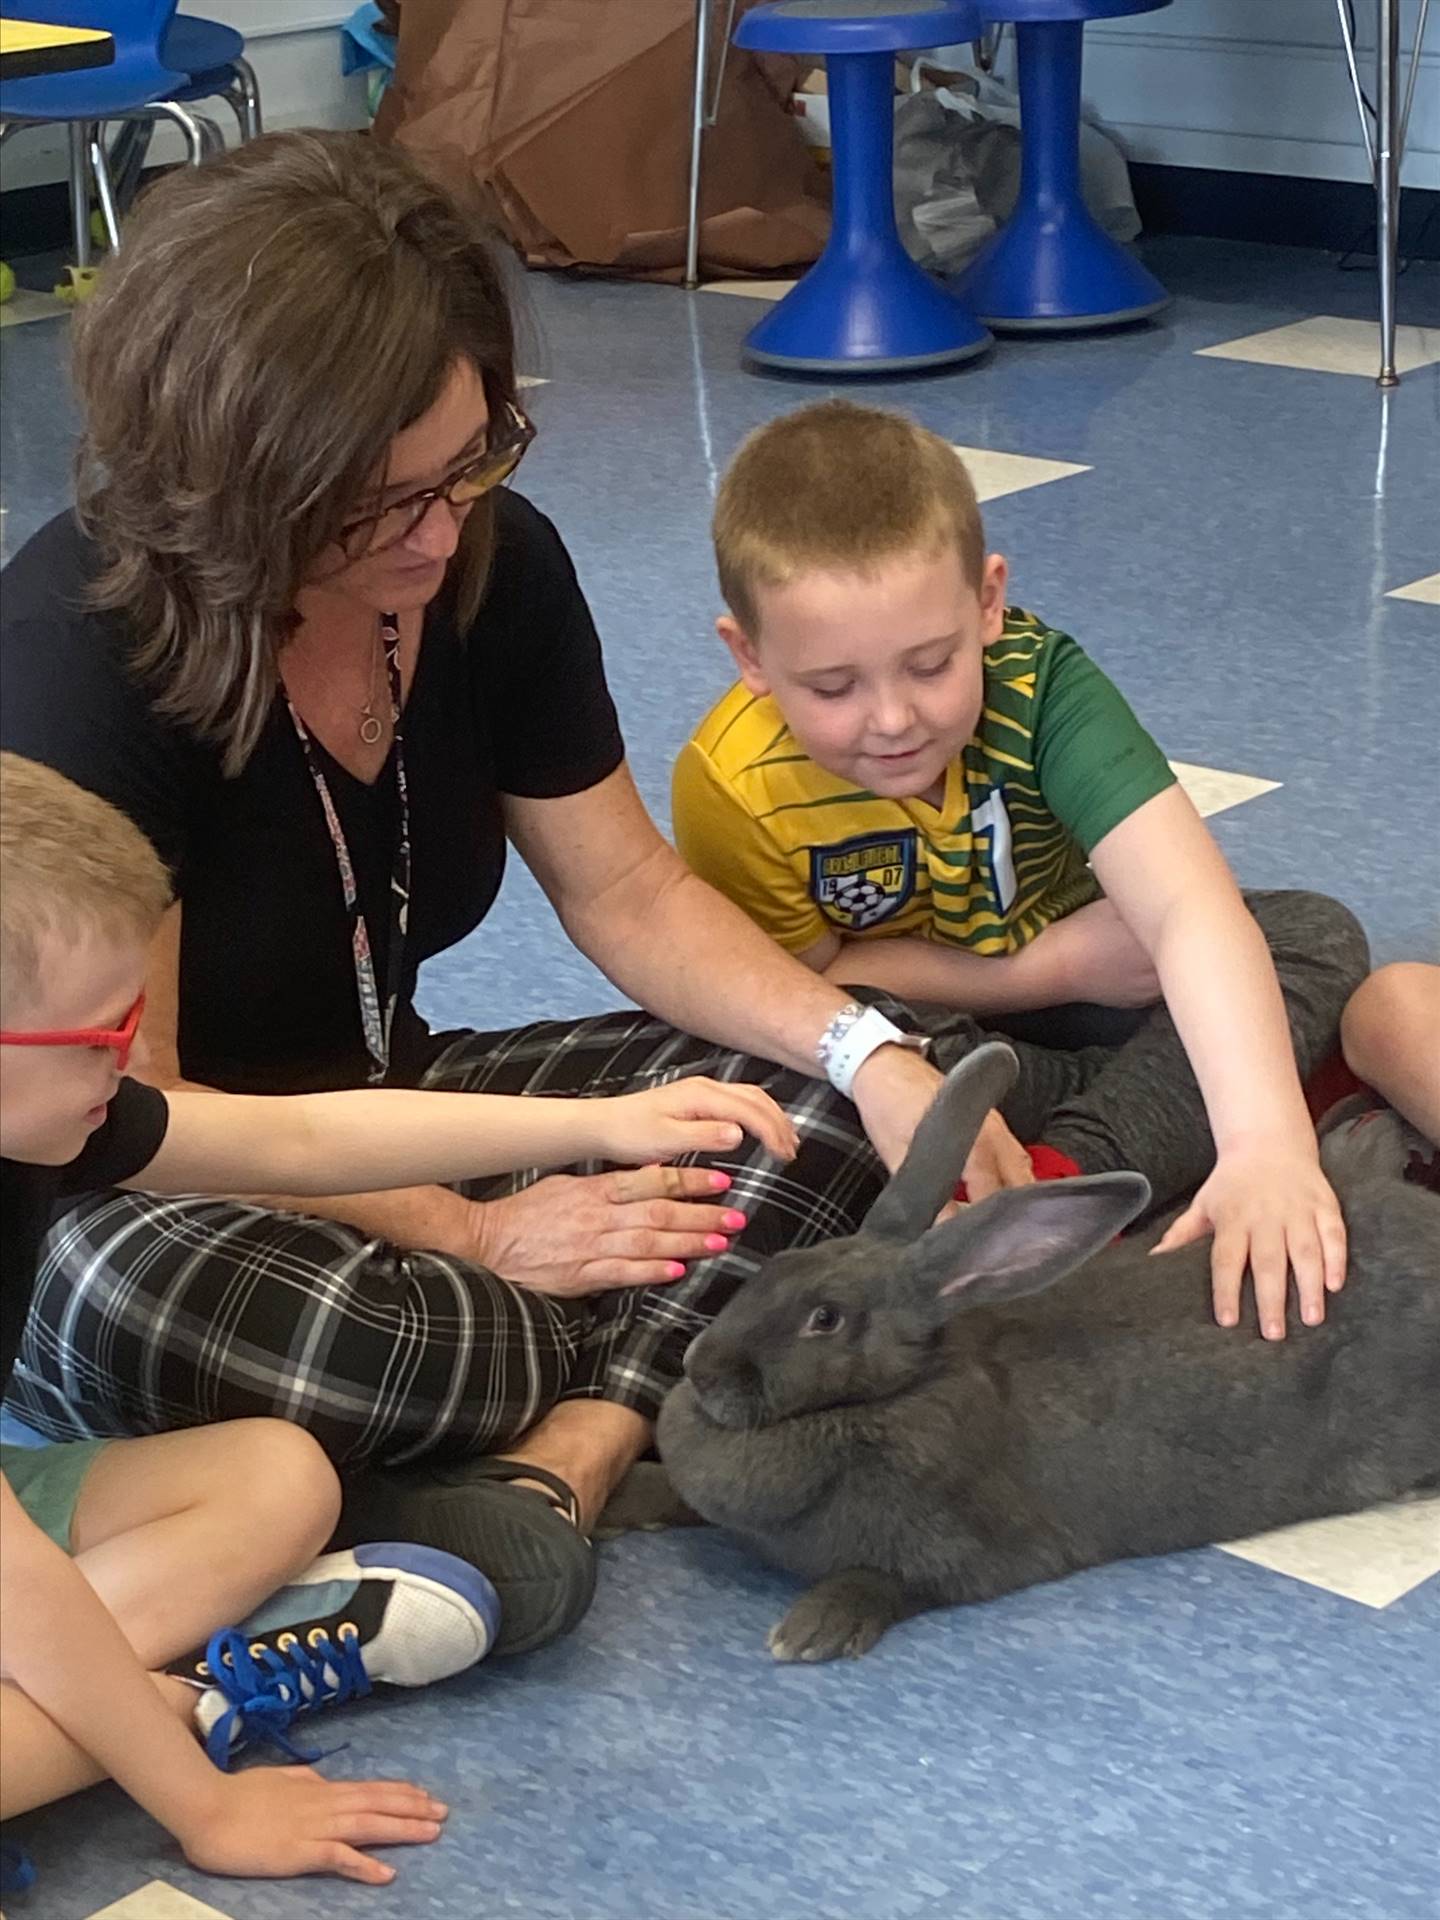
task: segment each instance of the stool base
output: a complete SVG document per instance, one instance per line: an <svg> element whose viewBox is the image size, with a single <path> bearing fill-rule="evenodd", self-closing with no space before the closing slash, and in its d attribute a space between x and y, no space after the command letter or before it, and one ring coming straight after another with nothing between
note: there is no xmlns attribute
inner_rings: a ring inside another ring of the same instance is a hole
<svg viewBox="0 0 1440 1920"><path fill-rule="evenodd" d="M1071 207L1058 217L1053 207L1046 218L1024 205L951 285L956 296L985 323L999 331L1068 331L1116 326L1149 318L1171 304L1168 291L1143 264L1102 230L1083 206Z"/></svg>
<svg viewBox="0 0 1440 1920"><path fill-rule="evenodd" d="M827 254L750 333L743 346L746 358L760 367L829 374L901 372L961 363L984 353L993 343L989 333L948 289L922 271L905 255L896 238L892 247L875 248L878 257L862 264L840 252Z"/></svg>

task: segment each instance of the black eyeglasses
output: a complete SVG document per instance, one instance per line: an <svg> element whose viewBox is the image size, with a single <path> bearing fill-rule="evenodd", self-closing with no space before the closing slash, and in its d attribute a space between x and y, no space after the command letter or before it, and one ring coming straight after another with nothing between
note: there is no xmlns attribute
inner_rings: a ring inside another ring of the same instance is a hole
<svg viewBox="0 0 1440 1920"><path fill-rule="evenodd" d="M511 477L536 434L536 427L513 402L505 402L500 434L478 455L438 487L417 491L382 511L350 522L342 528L338 540L348 556L354 559L395 546L403 541L417 528L436 501L444 500L453 508L466 507Z"/></svg>

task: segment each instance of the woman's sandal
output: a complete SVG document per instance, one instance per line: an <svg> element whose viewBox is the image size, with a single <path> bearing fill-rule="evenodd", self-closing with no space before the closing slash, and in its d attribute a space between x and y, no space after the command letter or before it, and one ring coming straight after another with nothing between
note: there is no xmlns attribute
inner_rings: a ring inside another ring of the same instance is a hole
<svg viewBox="0 0 1440 1920"><path fill-rule="evenodd" d="M570 1631L588 1611L596 1585L595 1555L579 1526L579 1508L573 1491L561 1478L543 1468L504 1458L480 1458L461 1462L396 1469L368 1469L347 1482L341 1521L333 1545L348 1545L374 1539L410 1541L454 1554L482 1571L493 1584L501 1602L501 1626L490 1657L529 1652ZM538 1483L533 1487L512 1485L516 1481Z"/></svg>

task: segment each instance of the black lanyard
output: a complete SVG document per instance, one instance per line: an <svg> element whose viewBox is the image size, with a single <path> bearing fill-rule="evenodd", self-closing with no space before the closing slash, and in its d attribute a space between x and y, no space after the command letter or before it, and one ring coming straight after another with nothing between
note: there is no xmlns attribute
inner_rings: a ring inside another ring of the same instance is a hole
<svg viewBox="0 0 1440 1920"><path fill-rule="evenodd" d="M287 697L287 706L324 814L334 851L351 932L351 945L360 1015L370 1064L366 1081L373 1085L382 1082L388 1073L392 1028L402 980L411 880L410 816L403 746L399 625L395 614L383 614L380 629L390 693L394 765L399 823L389 894L390 919L383 1004L377 980L368 924L360 903L352 858L329 786L305 724Z"/></svg>

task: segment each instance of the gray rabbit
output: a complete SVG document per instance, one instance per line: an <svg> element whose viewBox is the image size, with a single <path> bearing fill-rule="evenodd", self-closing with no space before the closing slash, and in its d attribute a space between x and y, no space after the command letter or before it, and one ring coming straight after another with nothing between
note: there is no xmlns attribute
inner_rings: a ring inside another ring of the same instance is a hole
<svg viewBox="0 0 1440 1920"><path fill-rule="evenodd" d="M1388 1113L1327 1139L1326 1164L1348 1218L1350 1280L1317 1329L1292 1324L1285 1342L1262 1341L1251 1306L1239 1329L1221 1330L1211 1320L1208 1243L1151 1258L1145 1238L1110 1245L1149 1200L1143 1177L1119 1172L1004 1191L934 1226L986 1112L1003 1099L1017 1068L1009 1047L989 1043L954 1068L900 1168L852 1238L774 1257L690 1347L684 1378L662 1407L658 1446L680 1496L706 1518L740 1533L764 1557L814 1582L769 1637L777 1659L818 1660L865 1653L892 1623L926 1609L982 1600L1125 1556L1168 1553L1377 1503L1440 1477L1440 1198L1404 1180L1404 1128Z"/></svg>

